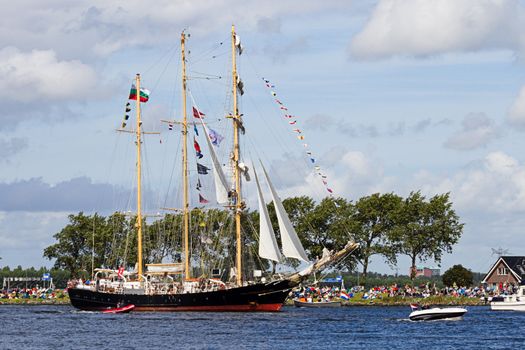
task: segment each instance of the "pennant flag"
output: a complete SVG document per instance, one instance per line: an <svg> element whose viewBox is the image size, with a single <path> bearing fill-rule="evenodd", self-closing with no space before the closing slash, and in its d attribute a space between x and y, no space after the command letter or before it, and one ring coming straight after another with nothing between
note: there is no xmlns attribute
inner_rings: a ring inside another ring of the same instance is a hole
<svg viewBox="0 0 525 350"><path fill-rule="evenodd" d="M320 170L320 166L315 166L316 171L317 170Z"/></svg>
<svg viewBox="0 0 525 350"><path fill-rule="evenodd" d="M142 88L140 90L140 102L147 102L149 99L150 91L146 89ZM131 100L136 100L137 98L137 90L135 85L133 84L132 84L129 96L130 101Z"/></svg>
<svg viewBox="0 0 525 350"><path fill-rule="evenodd" d="M199 178L196 185L196 188L199 192L202 186Z"/></svg>
<svg viewBox="0 0 525 350"><path fill-rule="evenodd" d="M208 199L207 201L199 192L199 203L204 204L209 203Z"/></svg>
<svg viewBox="0 0 525 350"><path fill-rule="evenodd" d="M293 129L293 131L297 133L301 133L301 130L299 129Z"/></svg>
<svg viewBox="0 0 525 350"><path fill-rule="evenodd" d="M244 94L244 85L242 81L240 79L237 85L237 87L241 96Z"/></svg>
<svg viewBox="0 0 525 350"><path fill-rule="evenodd" d="M280 109L285 110L287 111L288 109L286 107L282 106L281 105Z"/></svg>
<svg viewBox="0 0 525 350"><path fill-rule="evenodd" d="M197 163L197 168L198 174L206 175L210 169L205 166L201 164Z"/></svg>
<svg viewBox="0 0 525 350"><path fill-rule="evenodd" d="M294 120L295 121L290 121L289 123L290 125L294 125L298 122Z"/></svg>
<svg viewBox="0 0 525 350"><path fill-rule="evenodd" d="M201 152L201 149L199 144L198 143L194 137L194 147L196 152L199 153Z"/></svg>
<svg viewBox="0 0 525 350"><path fill-rule="evenodd" d="M201 118L205 116L205 114L201 112L194 107L193 108L193 114L194 118Z"/></svg>
<svg viewBox="0 0 525 350"><path fill-rule="evenodd" d="M235 47L237 48L239 55L242 55L243 49L244 49L241 43L240 38L236 33L235 35Z"/></svg>
<svg viewBox="0 0 525 350"><path fill-rule="evenodd" d="M333 193L333 190L329 188L327 188L327 190L329 193Z"/></svg>
<svg viewBox="0 0 525 350"><path fill-rule="evenodd" d="M131 111L131 107L129 106L132 105L128 102L127 101L126 108L126 113Z"/></svg>
<svg viewBox="0 0 525 350"><path fill-rule="evenodd" d="M301 136L298 136L299 141L300 140L304 140L304 136L303 135L299 135Z"/></svg>
<svg viewBox="0 0 525 350"><path fill-rule="evenodd" d="M303 142L303 147L306 148L308 147L308 144L304 143Z"/></svg>
<svg viewBox="0 0 525 350"><path fill-rule="evenodd" d="M273 91L271 91L272 96L276 96L276 93Z"/></svg>
<svg viewBox="0 0 525 350"><path fill-rule="evenodd" d="M282 105L283 104L280 100L276 99L275 101L279 104Z"/></svg>
<svg viewBox="0 0 525 350"><path fill-rule="evenodd" d="M168 126L169 130L173 130L173 124L169 123Z"/></svg>
<svg viewBox="0 0 525 350"><path fill-rule="evenodd" d="M197 127L195 123L193 123L194 133L195 131L196 136L199 136Z"/></svg>
<svg viewBox="0 0 525 350"><path fill-rule="evenodd" d="M125 115L124 120L128 120L129 119L129 115Z"/></svg>
<svg viewBox="0 0 525 350"><path fill-rule="evenodd" d="M306 154L308 155L312 155L312 152L311 151L307 151Z"/></svg>
<svg viewBox="0 0 525 350"><path fill-rule="evenodd" d="M124 121L121 126L123 128L127 127L126 126L126 124Z"/></svg>
<svg viewBox="0 0 525 350"><path fill-rule="evenodd" d="M210 127L208 134L210 138L212 144L216 146L219 146L224 137L212 129Z"/></svg>
<svg viewBox="0 0 525 350"><path fill-rule="evenodd" d="M328 184L327 181L323 180L322 181L324 185L327 185Z"/></svg>
<svg viewBox="0 0 525 350"><path fill-rule="evenodd" d="M315 159L314 158L310 158L311 162L314 163L315 163Z"/></svg>

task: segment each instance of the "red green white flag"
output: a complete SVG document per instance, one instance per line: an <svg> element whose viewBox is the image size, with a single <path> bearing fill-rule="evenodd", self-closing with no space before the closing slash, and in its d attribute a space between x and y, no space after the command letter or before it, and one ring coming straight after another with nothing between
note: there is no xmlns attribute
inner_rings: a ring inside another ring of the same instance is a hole
<svg viewBox="0 0 525 350"><path fill-rule="evenodd" d="M149 99L150 91L144 88L141 88L140 91L140 102L147 102ZM133 84L132 84L129 97L130 100L136 100L137 98L137 90L135 85Z"/></svg>

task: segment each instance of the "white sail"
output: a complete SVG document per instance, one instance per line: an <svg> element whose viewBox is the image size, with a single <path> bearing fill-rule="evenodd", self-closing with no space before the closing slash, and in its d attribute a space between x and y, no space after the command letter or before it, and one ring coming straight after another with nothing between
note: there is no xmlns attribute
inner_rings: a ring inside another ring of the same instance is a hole
<svg viewBox="0 0 525 350"><path fill-rule="evenodd" d="M282 250L284 255L290 258L294 258L305 262L309 262L303 247L299 239L295 230L292 225L280 199L279 198L273 186L263 165L261 164L264 174L270 189L274 204L278 220L279 227L281 235Z"/></svg>
<svg viewBox="0 0 525 350"><path fill-rule="evenodd" d="M260 233L259 244L259 257L279 262L281 260L281 256L273 228L270 219L266 204L264 201L257 174L254 167L254 174L256 182L257 188L259 208L260 220L260 224L259 229Z"/></svg>
<svg viewBox="0 0 525 350"><path fill-rule="evenodd" d="M214 177L216 192L216 199L219 204L224 204L228 202L228 185L226 177L218 160L213 146L209 136L208 130L201 118L202 127L203 126L207 144L209 149L212 160Z"/></svg>

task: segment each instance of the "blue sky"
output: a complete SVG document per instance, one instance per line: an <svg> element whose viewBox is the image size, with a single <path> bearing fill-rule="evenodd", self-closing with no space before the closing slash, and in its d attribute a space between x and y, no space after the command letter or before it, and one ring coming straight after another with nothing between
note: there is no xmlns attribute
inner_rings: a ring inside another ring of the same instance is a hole
<svg viewBox="0 0 525 350"><path fill-rule="evenodd" d="M492 262L491 248L504 247L517 256L525 254L525 241L521 239L525 206L525 142L522 135L525 130L524 2L515 0L455 0L301 1L157 1L154 7L140 1L24 1L6 5L0 32L0 86L3 92L0 131L0 248L1 264L29 266L51 265L42 258L42 249L54 242L52 236L67 223L67 215L78 211L107 213L118 209L131 210L129 191L133 182L133 151L129 136L116 134L131 81L138 71L153 94L144 108L145 127L162 133L146 141L148 210L156 212L161 205L175 206L180 192L171 174L178 159L180 141L159 120L180 117L180 95L179 33L185 28L191 35L188 42L190 74L195 78L203 73L225 76L216 80L193 79L190 84L193 96L212 124L228 138L223 116L226 106L229 30L234 22L246 50L238 64L247 91L241 100L248 136L246 156L261 157L270 168L282 197L301 193L319 199L327 194L305 159L303 149L280 114L260 77L268 78L276 85L275 92L295 116L334 193L352 200L377 192L394 192L404 196L417 189L427 196L448 192L465 226L464 235L452 254L443 257L443 270L458 262L475 271L486 271ZM373 258L373 271L392 272L378 256ZM399 271L405 272L409 262L400 257ZM246 195L255 209L256 204L248 186ZM226 147L220 148L221 156L227 156Z"/></svg>

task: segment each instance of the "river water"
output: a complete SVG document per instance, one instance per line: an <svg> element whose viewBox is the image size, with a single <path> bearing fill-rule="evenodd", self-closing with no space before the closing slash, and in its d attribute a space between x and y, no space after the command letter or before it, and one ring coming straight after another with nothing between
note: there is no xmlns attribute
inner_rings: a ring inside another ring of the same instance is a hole
<svg viewBox="0 0 525 350"><path fill-rule="evenodd" d="M327 309L303 309L285 306L280 313L134 313L114 315L78 311L69 306L25 306L1 305L0 310L0 349L215 349L426 349L516 349L525 346L525 313L511 312L493 312L487 307L471 307L462 320L448 321L414 322L408 320L409 307L346 307Z"/></svg>

